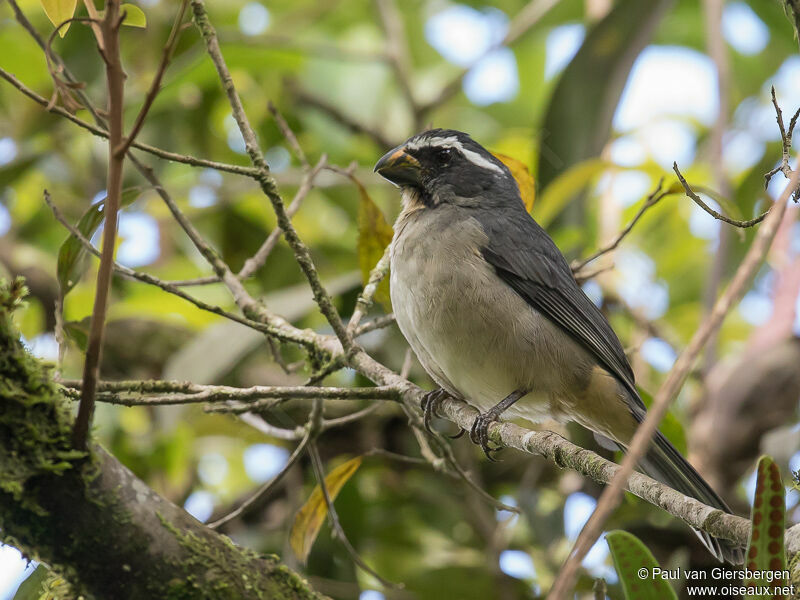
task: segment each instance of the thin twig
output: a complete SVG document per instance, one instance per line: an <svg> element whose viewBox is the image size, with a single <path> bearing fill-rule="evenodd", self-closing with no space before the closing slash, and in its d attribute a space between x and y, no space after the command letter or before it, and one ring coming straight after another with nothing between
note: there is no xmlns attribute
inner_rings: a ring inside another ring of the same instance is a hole
<svg viewBox="0 0 800 600"><path fill-rule="evenodd" d="M223 88L227 96L235 120L245 143L246 150L258 174L257 180L264 193L270 201L277 218L279 227L283 230L285 239L292 249L296 259L311 287L316 303L330 325L343 347L348 350L353 347L353 342L320 279L307 246L299 237L286 212L284 204L261 151L254 131L246 115L241 101L220 49L216 33L208 18L203 0L192 0L195 23L203 38L208 53L216 69ZM230 277L240 284L231 272Z"/></svg>
<svg viewBox="0 0 800 600"><path fill-rule="evenodd" d="M118 147L114 148L114 152L118 154L125 154L141 130L150 109L161 87L161 82L171 59L181 31L181 25L189 0L182 0L167 41L163 49L161 59L155 75L142 106L128 135Z"/></svg>
<svg viewBox="0 0 800 600"><path fill-rule="evenodd" d="M209 168L244 176L256 179L257 171L251 167L235 165L213 161L167 151L144 143L135 142L130 146L169 161L177 162L197 167ZM49 106L49 101L26 86L13 75L0 67L0 76L22 93L45 108L50 112L63 117L82 128L99 137L108 138L110 133L105 129L91 124L77 117L60 106Z"/></svg>
<svg viewBox="0 0 800 600"><path fill-rule="evenodd" d="M776 112L776 119L779 129L781 138L782 152L781 160L779 165L765 174L765 190L773 177L777 172L782 172L786 178L790 178L792 174L792 170L789 164L793 132L799 116L800 116L800 107L794 114L790 120L788 131L785 128L782 111L777 101L774 85L771 89L771 100ZM795 201L797 201L800 190L794 196Z"/></svg>
<svg viewBox="0 0 800 600"><path fill-rule="evenodd" d="M374 403L363 409L341 417L325 420L323 421L322 430L326 431L330 429L347 425L358 421L380 409L385 404L379 403Z"/></svg>
<svg viewBox="0 0 800 600"><path fill-rule="evenodd" d="M379 581L383 585L392 589L402 589L404 585L391 582L382 577L363 560L349 541L342 527L326 484L324 470L315 442L311 442L308 449L309 455L316 478L324 499L327 508L329 520L335 537L338 538L347 551L354 563L364 571Z"/></svg>
<svg viewBox="0 0 800 600"><path fill-rule="evenodd" d="M659 181L656 187L648 196L633 218L610 243L604 246L585 259L574 262L571 266L573 274L578 274L587 264L600 257L616 249L624 238L628 235L647 210L659 202L664 197L670 193L668 190L662 192L663 176Z"/></svg>
<svg viewBox="0 0 800 600"><path fill-rule="evenodd" d="M579 564L601 533L603 525L619 503L625 483L650 444L651 440L674 398L684 383L693 364L708 340L719 328L730 310L742 297L749 282L763 261L785 213L788 200L797 188L800 174L799 169L793 176L760 228L728 287L715 304L713 309L679 357L655 397L645 419L639 427L629 445L627 453L617 473L602 494L593 513L583 528L569 557L562 568L547 598L555 600L565 597L572 586Z"/></svg>
<svg viewBox="0 0 800 600"><path fill-rule="evenodd" d="M226 318L286 342L290 342L309 347L310 342L307 336L298 336L289 330L271 327L267 324L240 316L225 310L218 306L209 304L190 295L173 285L149 274L134 270L115 262L114 271L124 277L152 285L189 302L201 309ZM52 201L48 191L44 190L44 201L51 209L55 217L82 245L85 249L96 257L100 258L100 253L82 233L66 219Z"/></svg>
<svg viewBox="0 0 800 600"><path fill-rule="evenodd" d="M85 451L94 409L95 389L99 374L99 368L105 328L105 320L113 268L118 214L121 200L122 178L125 155L114 151L123 138L123 114L125 74L122 67L119 43L119 31L122 19L119 13L120 5L118 0L107 0L102 22L99 27L101 33L97 43L104 51L108 95L109 117L107 192L104 209L103 249L98 270L96 288L84 363L82 393L73 430L72 442L75 448Z"/></svg>
<svg viewBox="0 0 800 600"><path fill-rule="evenodd" d="M381 258L371 271L367 282L357 300L355 309L348 323L347 327L348 333L352 333L358 330L359 323L372 304L374 296L380 283L386 276L389 270L390 264L390 248L388 245Z"/></svg>
<svg viewBox="0 0 800 600"><path fill-rule="evenodd" d="M97 384L98 399L110 403L128 406L143 405L162 405L237 401L252 409L258 408L258 401L265 399L279 400L323 398L329 400L397 400L400 394L395 388L387 386L346 388L335 387L281 386L253 386L246 388L218 385L204 385L181 381L152 380L154 381L104 381ZM81 390L81 382L77 380L64 380L59 383L66 388L74 390Z"/></svg>
<svg viewBox="0 0 800 600"><path fill-rule="evenodd" d="M732 219L714 210L705 203L692 189L681 173L676 163L673 163L673 169L684 189L687 196L691 199L706 212L714 218L739 228L749 228L763 221L772 209L772 207L755 218L748 220L738 220Z"/></svg>
<svg viewBox="0 0 800 600"><path fill-rule="evenodd" d="M215 529L248 512L249 508L266 497L275 490L286 474L296 463L306 450L311 439L311 430L308 428L303 438L294 450L287 461L286 465L270 480L266 482L255 492L240 505L236 508L215 521L206 525L211 529Z"/></svg>
<svg viewBox="0 0 800 600"><path fill-rule="evenodd" d="M353 133L365 135L373 140L378 147L386 149L395 146L396 142L389 138L380 130L359 121L345 113L340 109L325 99L316 96L293 83L290 81L287 85L291 94L299 104L306 105L317 109L326 114L335 121L342 125Z"/></svg>
<svg viewBox="0 0 800 600"><path fill-rule="evenodd" d="M414 117L414 129L420 129L422 116L412 88L412 78L409 52L405 30L401 14L394 0L375 0L386 39L386 54L407 103Z"/></svg>
<svg viewBox="0 0 800 600"><path fill-rule="evenodd" d="M268 109L272 115L280 131L289 144L298 160L300 161L302 167L307 170L310 166L306 156L295 135L282 115L270 100L268 103Z"/></svg>

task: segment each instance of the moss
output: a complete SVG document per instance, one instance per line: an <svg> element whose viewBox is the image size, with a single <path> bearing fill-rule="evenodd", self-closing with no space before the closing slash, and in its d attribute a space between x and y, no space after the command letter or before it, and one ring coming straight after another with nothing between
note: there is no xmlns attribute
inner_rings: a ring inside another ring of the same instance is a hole
<svg viewBox="0 0 800 600"><path fill-rule="evenodd" d="M306 598L315 600L322 597L311 590L307 582L286 566L281 564L276 555L261 555L251 550L237 546L227 536L221 535L206 539L191 532L182 531L164 517L158 515L163 525L186 551L188 558L175 567L183 568L187 576L181 580L176 579L170 589L168 600L208 599L231 600L245 598L280 598L276 595L276 588L289 589L291 593L290 598ZM202 579L198 577L194 573L203 573Z"/></svg>
<svg viewBox="0 0 800 600"><path fill-rule="evenodd" d="M0 367L0 439L4 440L0 454L0 490L9 494L26 508L44 515L44 509L25 494L26 483L40 475L64 473L86 455L71 448L71 430L69 409L63 401L57 387L39 363L25 351L11 317L14 310L20 306L27 292L21 277L10 283L0 279Z"/></svg>

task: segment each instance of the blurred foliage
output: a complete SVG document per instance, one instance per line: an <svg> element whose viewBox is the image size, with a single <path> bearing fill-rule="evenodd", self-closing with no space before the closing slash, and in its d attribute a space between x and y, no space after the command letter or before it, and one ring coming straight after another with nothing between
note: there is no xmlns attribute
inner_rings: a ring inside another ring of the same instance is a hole
<svg viewBox="0 0 800 600"><path fill-rule="evenodd" d="M626 600L677 600L675 593L666 579L655 574L660 567L651 553L639 539L625 531L618 530L607 533L605 539L609 546L614 563L621 580ZM644 571L648 575L644 577L640 576Z"/></svg>
<svg viewBox="0 0 800 600"><path fill-rule="evenodd" d="M268 99L281 111L312 164L324 152L333 165L355 164L356 185L343 175L324 170L294 220L343 316L352 312L362 279L380 255L400 206L396 190L372 173L372 165L388 149L298 97L300 89L395 143L412 134L414 118L385 53L384 32L374 3L368 0L274 0L255 10L252 2L207 2L229 68L285 200L293 197L304 171L267 110ZM423 123L467 131L478 141L531 172L539 192L532 212L570 259L587 255L617 235L661 177L673 183L671 168L640 142L634 162L615 159L611 143L634 138L646 128L615 132L612 119L635 58L647 44L706 51L702 6L693 0L618 0L604 19L597 19L594 0L562 0L512 45L519 90L509 99L481 107L461 91L424 115ZM458 458L491 495L519 504L521 516L498 513L460 482L422 465L369 454L335 501L342 526L359 554L386 579L404 583L403 591L382 590L387 599L531 599L546 591L570 548L579 512L565 509L565 499L597 497L599 486L537 459L505 452L501 464L488 464L467 440L452 443ZM104 141L49 113L4 82L0 86L0 146L13 142L12 158L0 160L0 268L4 275L25 274L32 295L17 316L22 335L41 354L56 360L54 305L58 278L75 285L64 299L63 377L81 375L82 339L93 301L97 260L83 261L42 199L44 188L71 222L79 224L103 196L107 150ZM703 297L718 255L716 229L696 229L703 217L687 198L675 193L651 208L621 245L612 268L588 283L629 351L640 387L653 393L664 378L665 361L684 346L704 317ZM160 493L206 517L222 515L266 480L291 443L266 436L239 420L191 406L125 408L101 404L96 413L96 433L109 450ZM285 372L262 336L143 283L114 279L102 376L117 379L162 377L241 386L301 384L309 372ZM240 165L248 165L226 99L196 30L185 30L139 140L168 150ZM756 123L752 106L767 107L762 136L746 166L726 171L732 191L722 209L751 219L768 205L762 177L781 155L767 94L779 68L798 52L791 25L778 3L745 2L767 28L770 42L758 53L744 54L730 47L730 131ZM247 178L138 155L154 170L188 217L236 271L275 227L275 217L257 185ZM210 275L210 270L138 172L126 164L124 187L138 191L121 213L119 260L168 281ZM316 481L305 457L256 511L223 527L237 543L277 555L296 568L287 532ZM139 2L148 26L122 29L122 53L127 71L125 121L130 129L154 74L177 7L172 1ZM324 433L318 444L326 465L379 448L418 458L419 449L400 408L386 404L362 420ZM408 43L414 93L421 104L435 97L464 68L443 58L425 35L430 18L453 5L442 0L397 1ZM607 525L635 532L663 565L711 566L690 530L659 510L629 497ZM300 327L327 329L288 247L281 242L246 286L275 311ZM344 600L382 586L359 570L323 523L304 570L318 590ZM3 2L0 6L0 65L47 99L54 91L42 51ZM104 106L103 68L87 26L76 23L52 44L98 106ZM680 168L693 185L714 188L707 122L681 114L668 116L691 131L693 153ZM566 69L546 78L548 37L564 25L584 26L586 40ZM724 360L746 349L756 320L741 309L732 311L719 335L717 355ZM363 346L380 361L399 370L407 346L394 326L362 337ZM705 386L695 377L680 395L665 432L683 450L687 434L683 427ZM601 554L580 576L578 594L589 598L594 577L607 577L611 598L623 598L608 556ZM269 421L289 429L305 422L311 404L294 400L269 413ZM723 284L732 273L754 234L750 230L731 238L721 262ZM523 0L467 1L462 6L513 19L527 3ZM203 301L236 311L230 296L220 284L186 288ZM54 29L38 0L23 0L19 6L46 39ZM776 262L761 271L754 291L769 299ZM324 380L330 385L367 385L364 379L345 369ZM364 408L358 401L326 405L326 419ZM611 458L587 433L570 427L573 439ZM304 357L295 347L280 347L277 356L288 365ZM654 341L667 347L658 360L641 350ZM425 387L433 385L415 362L410 378ZM365 232L372 227L379 242L364 250ZM733 501L741 511L748 505L743 487ZM797 499L791 497L786 520L794 520ZM649 318L661 340L640 324ZM250 33L267 11L263 32ZM520 552L533 562L516 569ZM679 80L667 83L695 95ZM100 224L92 222L84 230L90 237ZM564 425L546 424L566 435Z"/></svg>

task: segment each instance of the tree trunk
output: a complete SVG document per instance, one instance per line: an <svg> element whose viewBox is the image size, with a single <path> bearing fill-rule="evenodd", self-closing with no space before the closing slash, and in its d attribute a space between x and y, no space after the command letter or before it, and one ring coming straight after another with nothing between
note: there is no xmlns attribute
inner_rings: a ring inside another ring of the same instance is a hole
<svg viewBox="0 0 800 600"><path fill-rule="evenodd" d="M44 366L25 351L11 322L11 313L26 291L19 281L0 288L0 529L3 540L62 573L77 591L99 599L200 599L322 599L301 577L280 563L276 556L263 556L234 545L228 538L205 527L181 509L160 496L99 446L93 443L85 454L71 449L71 410Z"/></svg>

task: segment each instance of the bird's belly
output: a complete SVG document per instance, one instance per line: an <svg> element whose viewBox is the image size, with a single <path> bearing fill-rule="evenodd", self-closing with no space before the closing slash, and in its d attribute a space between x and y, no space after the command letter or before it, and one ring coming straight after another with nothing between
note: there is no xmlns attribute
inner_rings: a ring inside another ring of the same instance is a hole
<svg viewBox="0 0 800 600"><path fill-rule="evenodd" d="M393 248L391 271L391 297L398 325L425 368L441 386L485 412L515 390L522 389L530 391L505 414L509 418L521 417L537 422L550 417L560 418L559 399L572 394L580 383L575 372L582 350L564 333L534 309L501 280L477 252L471 251L467 244L453 244L448 257L430 253L424 238L415 243ZM441 250L441 239L435 244Z"/></svg>

